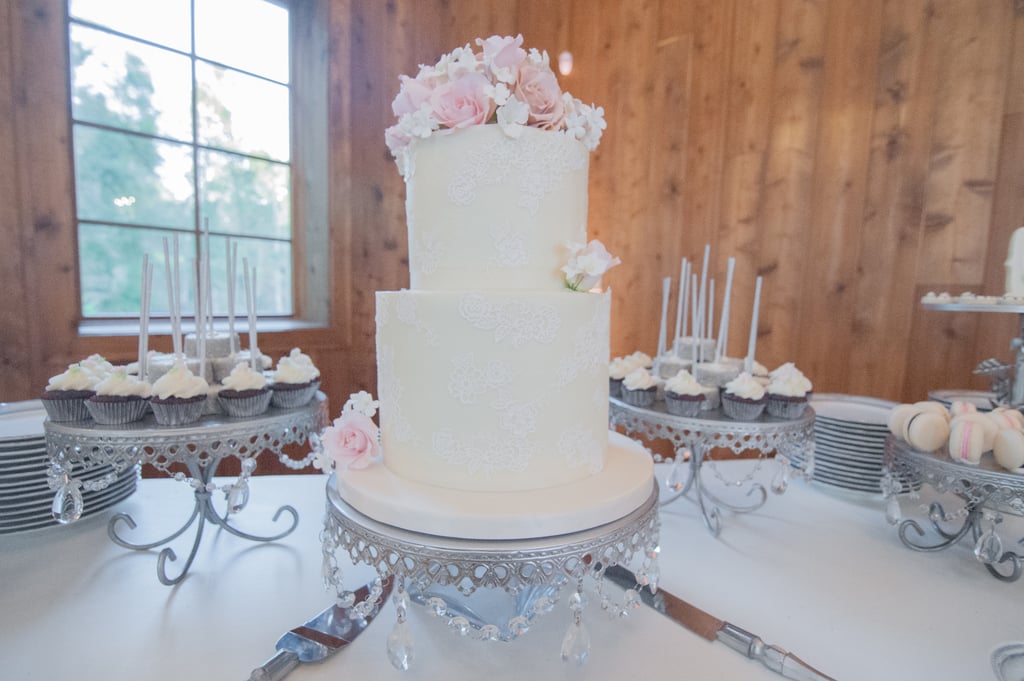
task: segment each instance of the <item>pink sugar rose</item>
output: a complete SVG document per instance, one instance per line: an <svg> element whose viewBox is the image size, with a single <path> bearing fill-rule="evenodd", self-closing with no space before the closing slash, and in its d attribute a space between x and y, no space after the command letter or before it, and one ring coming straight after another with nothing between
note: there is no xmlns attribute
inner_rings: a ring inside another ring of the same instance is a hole
<svg viewBox="0 0 1024 681"><path fill-rule="evenodd" d="M564 122L565 110L561 91L554 73L545 66L532 63L525 63L520 68L518 81L514 93L517 99L526 103L530 110L529 125L544 129L556 129Z"/></svg>
<svg viewBox="0 0 1024 681"><path fill-rule="evenodd" d="M485 91L490 82L486 77L479 73L468 73L453 81L439 85L431 94L430 102L435 118L443 126L456 129L485 124L493 113L493 102Z"/></svg>
<svg viewBox="0 0 1024 681"><path fill-rule="evenodd" d="M414 79L404 75L399 77L402 84L399 92L392 103L392 109L395 115L399 116L417 111L423 103L428 102L433 88L425 79Z"/></svg>
<svg viewBox="0 0 1024 681"><path fill-rule="evenodd" d="M353 469L361 469L368 466L371 459L379 454L378 428L368 416L354 410L346 410L334 421L333 425L325 428L320 438L323 446L328 455L335 460L338 468L345 467Z"/></svg>
<svg viewBox="0 0 1024 681"><path fill-rule="evenodd" d="M527 52L521 48L524 37L520 34L514 38L507 36L491 36L485 40L477 39L476 44L482 47L482 54L484 61L490 64L493 71L498 79L510 83L515 82L518 69L527 56Z"/></svg>

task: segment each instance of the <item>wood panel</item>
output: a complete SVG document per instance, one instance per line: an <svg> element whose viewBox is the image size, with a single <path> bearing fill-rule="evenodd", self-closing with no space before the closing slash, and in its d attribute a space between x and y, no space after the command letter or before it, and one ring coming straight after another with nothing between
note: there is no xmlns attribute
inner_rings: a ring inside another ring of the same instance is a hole
<svg viewBox="0 0 1024 681"><path fill-rule="evenodd" d="M661 277L678 275L679 257L700 258L705 242L712 244L718 281L723 282L727 255L739 257L730 336L731 355L744 352L754 272L765 275L758 358L768 365L794 360L814 379L817 389L914 400L936 387L984 387L970 371L985 356L1006 357L1015 319L924 312L917 301L928 290L1000 292L1007 238L1024 220L1024 9L1012 0L579 0L552 5L542 0L391 0L377 3L326 0L329 131L330 323L326 328L264 335L267 352L277 355L298 344L315 357L335 409L355 389L375 390L374 292L409 285L403 185L382 141L399 76L478 36L523 32L528 46L574 53L576 69L562 84L582 100L603 105L610 128L591 162L589 230L626 261L608 277L614 292L612 353L656 349ZM2 401L31 397L64 364L97 349L116 358L131 358L135 341L128 339L77 336L74 250L61 0L0 0L0 154L11 161L0 172L0 234L17 247L0 252Z"/></svg>

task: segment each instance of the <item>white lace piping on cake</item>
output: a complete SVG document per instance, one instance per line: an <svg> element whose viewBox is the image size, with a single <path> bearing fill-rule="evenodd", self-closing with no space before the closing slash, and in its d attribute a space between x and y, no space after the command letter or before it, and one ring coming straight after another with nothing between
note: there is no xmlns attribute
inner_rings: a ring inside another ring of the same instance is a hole
<svg viewBox="0 0 1024 681"><path fill-rule="evenodd" d="M573 351L560 361L557 373L557 385L564 386L574 381L580 374L588 371L603 370L606 364L609 346L608 333L610 322L610 293L606 292L589 323L577 330L573 342Z"/></svg>
<svg viewBox="0 0 1024 681"><path fill-rule="evenodd" d="M382 344L378 341L378 389L380 405L380 423L395 440L404 443L408 442L415 437L414 430L404 413L402 406L404 388L394 371L395 351L393 346ZM382 337L380 328L378 328L378 339Z"/></svg>
<svg viewBox="0 0 1024 681"><path fill-rule="evenodd" d="M504 183L513 168L528 171L520 173L518 190L520 194L519 205L527 209L532 216L536 214L545 195L557 189L563 177L570 172L582 170L588 159L586 148L565 137L557 138L552 137L541 140L500 138L494 143L476 151L468 157L448 187L448 197L454 203L461 206L471 205L476 199L478 186Z"/></svg>
<svg viewBox="0 0 1024 681"><path fill-rule="evenodd" d="M473 354L452 358L452 370L449 376L448 391L452 398L463 404L475 404L479 398L487 393L497 390L512 383L513 373L509 367L499 360L491 360L485 364L476 361Z"/></svg>
<svg viewBox="0 0 1024 681"><path fill-rule="evenodd" d="M397 297L397 317L404 324L415 328L425 343L432 347L439 347L439 339L437 333L424 322L419 317L415 300L412 295L402 295Z"/></svg>
<svg viewBox="0 0 1024 681"><path fill-rule="evenodd" d="M442 242L435 234L415 231L410 226L409 233L418 235L414 238L412 251L415 255L410 258L410 269L415 270L417 274L430 275L438 270L445 255L445 250Z"/></svg>
<svg viewBox="0 0 1024 681"><path fill-rule="evenodd" d="M553 306L545 304L531 304L523 301L511 300L500 303L488 303L484 296L474 293L468 293L462 297L459 303L459 314L473 327L482 330L493 331L495 343L509 342L513 347L520 347L528 342L548 344L555 342L562 321Z"/></svg>
<svg viewBox="0 0 1024 681"><path fill-rule="evenodd" d="M432 439L432 451L435 456L450 464L464 466L469 474L487 476L497 471L525 472L537 449L536 443L523 437L494 438L492 434L480 433L462 440L457 439L450 429L444 429L434 433Z"/></svg>
<svg viewBox="0 0 1024 681"><path fill-rule="evenodd" d="M599 473L603 467L603 449L602 444L596 440L592 432L585 428L579 427L572 427L563 431L559 440L559 451L569 468L587 467L592 474Z"/></svg>
<svg viewBox="0 0 1024 681"><path fill-rule="evenodd" d="M488 260L489 264L495 267L504 268L512 268L526 266L529 261L524 235L514 228L511 219L503 222L494 222L489 231L493 241L496 254Z"/></svg>

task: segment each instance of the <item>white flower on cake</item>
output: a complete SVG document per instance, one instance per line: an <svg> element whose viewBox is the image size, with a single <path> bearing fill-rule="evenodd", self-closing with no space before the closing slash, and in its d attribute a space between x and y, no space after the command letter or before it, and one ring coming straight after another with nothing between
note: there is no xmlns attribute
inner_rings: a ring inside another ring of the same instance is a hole
<svg viewBox="0 0 1024 681"><path fill-rule="evenodd" d="M528 52L522 48L523 36L493 36L475 41L478 51L468 44L442 56L434 66L421 65L416 77L401 76L399 93L392 102L392 109L399 121L385 132L385 140L403 174L407 176L410 170L408 148L415 138L426 138L438 131L497 123L508 137L519 137L524 126L564 132L593 151L598 145L605 126L602 107L588 106L561 90L546 53L533 49Z"/></svg>
<svg viewBox="0 0 1024 681"><path fill-rule="evenodd" d="M585 245L573 243L565 244L570 251L568 263L562 269L566 276L566 286L573 291L588 291L598 286L603 275L613 267L621 264L621 260L611 255L601 241L595 239Z"/></svg>
<svg viewBox="0 0 1024 681"><path fill-rule="evenodd" d="M345 411L352 410L363 414L372 419L376 415L379 405L379 401L373 399L372 395L365 391L360 391L351 395L344 408Z"/></svg>

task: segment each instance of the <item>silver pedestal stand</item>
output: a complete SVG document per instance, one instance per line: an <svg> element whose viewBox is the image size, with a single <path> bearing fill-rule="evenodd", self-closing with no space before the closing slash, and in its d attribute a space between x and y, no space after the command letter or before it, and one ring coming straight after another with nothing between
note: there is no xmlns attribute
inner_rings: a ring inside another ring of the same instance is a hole
<svg viewBox="0 0 1024 681"><path fill-rule="evenodd" d="M899 536L903 544L912 549L924 552L939 552L947 549L967 538L974 543L974 555L995 578L1012 583L1019 578L1024 568L1024 552L1003 549L1005 539L997 531L997 526L1005 521L1004 514L1024 517L1024 476L1008 472L998 467L987 454L976 467L951 460L944 452L925 452L917 450L902 440L890 435L886 442L886 474L882 482L887 497L886 516L890 524L898 525ZM916 519L903 519L900 497L916 503L921 497L915 490L901 497L900 489L916 490L922 482L940 493L949 493L962 500L962 506L949 514L938 500L927 506L927 517L934 539L928 538L925 530ZM1016 544L1024 544L1023 537Z"/></svg>
<svg viewBox="0 0 1024 681"><path fill-rule="evenodd" d="M630 514L612 523L566 535L520 540L471 540L427 535L380 523L356 511L340 498L332 475L327 484L327 510L323 534L324 576L327 584L339 592L339 605L352 608L354 618L377 607L373 597L353 606L354 596L343 588L343 575L336 555L346 552L353 564L364 563L374 568L382 582L394 577L394 590L391 597L397 608L397 621L387 640L388 658L397 669L408 669L413 659L413 642L405 619L409 600L424 606L459 635L492 641L508 641L525 634L536 618L553 610L562 586L572 583L576 588L568 600L573 619L562 643L562 659L584 664L590 652L590 639L581 617L588 600L583 592L584 577L595 578L602 610L619 618L640 605L638 591L626 591L625 604L616 603L604 592L603 575L606 566L639 562L637 581L656 589L658 578L657 560L659 528L656 482L647 501Z"/></svg>
<svg viewBox="0 0 1024 681"><path fill-rule="evenodd" d="M767 493L764 487L753 479L765 454L774 451L780 467L771 484L773 493L783 494L792 475L800 475L810 479L813 471L814 430L814 412L809 406L798 419L780 419L767 415L750 422L731 420L719 410L702 412L700 416L691 418L672 415L664 411L664 402L658 402L651 408L635 407L613 397L610 401L610 424L612 428L621 426L630 433L652 439L662 439L672 443L675 454L664 482L671 494L662 504L670 503L693 492L707 529L716 537L721 529L720 507L742 513L755 511L766 503ZM702 477L707 453L714 448L726 448L737 454L747 450L759 451L761 458L755 469L740 480L725 480L712 461L708 464L720 483L741 489L750 502L745 504L736 504L723 500L708 489ZM791 458L798 454L807 461L801 473L791 466ZM689 475L682 469L689 451ZM656 463L661 461L660 455L655 455Z"/></svg>
<svg viewBox="0 0 1024 681"><path fill-rule="evenodd" d="M107 528L110 539L120 546L135 550L149 550L171 542L195 524L195 536L190 552L176 577L168 577L166 561L177 561L177 555L170 546L160 551L157 564L157 578L165 585L175 585L185 578L197 553L206 521L210 522L237 536L254 541L274 541L291 533L298 524L298 513L289 505L281 506L272 518L275 523L284 512L292 517L289 526L273 536L258 536L241 531L231 524L229 515L244 509L249 497L248 479L256 467L256 458L267 450L291 468L302 469L312 460L312 454L300 461L291 460L282 450L288 444L306 442L307 437L320 429L325 421L326 397L320 392L307 406L294 409L271 409L256 418L234 418L221 415L206 416L196 423L176 428L158 425L150 413L141 421L121 426L109 426L90 422L44 422L50 461L50 487L55 490L52 515L59 522L65 524L76 521L83 513L82 490L100 490L111 484L120 473L139 464L150 464L178 480L187 481L194 491L194 507L190 516L180 528L165 538L147 543L132 543L121 536L117 526L122 522L132 531L138 526L129 514L119 513L111 517ZM218 487L212 480L221 461L229 455L240 459L242 474L234 483ZM112 466L113 472L96 480L80 480L81 473L102 465ZM213 505L213 495L218 489L224 492L227 503L226 512L222 514ZM183 464L189 473L170 473L171 464Z"/></svg>

